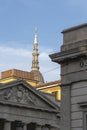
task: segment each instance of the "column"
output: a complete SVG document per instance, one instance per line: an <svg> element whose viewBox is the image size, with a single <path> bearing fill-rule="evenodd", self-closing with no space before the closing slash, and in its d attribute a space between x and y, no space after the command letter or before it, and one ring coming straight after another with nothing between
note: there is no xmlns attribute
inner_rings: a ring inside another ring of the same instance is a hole
<svg viewBox="0 0 87 130"><path fill-rule="evenodd" d="M38 125L36 125L36 130L41 130L41 125L36 124Z"/></svg>
<svg viewBox="0 0 87 130"><path fill-rule="evenodd" d="M50 128L46 127L44 127L44 130L50 130Z"/></svg>
<svg viewBox="0 0 87 130"><path fill-rule="evenodd" d="M42 128L42 130L50 130L50 127L48 125L44 125Z"/></svg>
<svg viewBox="0 0 87 130"><path fill-rule="evenodd" d="M5 121L4 124L4 130L11 130L11 122L7 121Z"/></svg>
<svg viewBox="0 0 87 130"><path fill-rule="evenodd" d="M23 130L27 130L27 124L24 124L24 126Z"/></svg>
<svg viewBox="0 0 87 130"><path fill-rule="evenodd" d="M54 127L50 127L50 130L61 130L58 128Z"/></svg>

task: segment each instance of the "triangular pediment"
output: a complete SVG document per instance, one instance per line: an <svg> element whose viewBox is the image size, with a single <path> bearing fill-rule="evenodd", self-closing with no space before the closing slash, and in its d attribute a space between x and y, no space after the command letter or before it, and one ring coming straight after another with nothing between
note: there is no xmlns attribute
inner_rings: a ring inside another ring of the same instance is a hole
<svg viewBox="0 0 87 130"><path fill-rule="evenodd" d="M7 84L1 85L0 86L0 102L2 102L12 105L24 106L30 108L44 109L45 111L45 109L50 111L53 110L55 111L59 109L58 108L55 104L45 97L44 98L43 94L28 84L25 81L21 80L17 81L19 80L15 81L14 81Z"/></svg>

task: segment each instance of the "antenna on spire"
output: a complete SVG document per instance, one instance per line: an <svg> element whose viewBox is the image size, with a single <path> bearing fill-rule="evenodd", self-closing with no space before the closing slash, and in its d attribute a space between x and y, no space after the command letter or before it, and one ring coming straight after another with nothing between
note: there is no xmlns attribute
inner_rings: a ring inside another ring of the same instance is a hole
<svg viewBox="0 0 87 130"><path fill-rule="evenodd" d="M37 34L38 30L36 26L35 29L35 34Z"/></svg>
<svg viewBox="0 0 87 130"><path fill-rule="evenodd" d="M38 45L37 33L38 30L36 26L35 28L35 33L34 44L37 43Z"/></svg>

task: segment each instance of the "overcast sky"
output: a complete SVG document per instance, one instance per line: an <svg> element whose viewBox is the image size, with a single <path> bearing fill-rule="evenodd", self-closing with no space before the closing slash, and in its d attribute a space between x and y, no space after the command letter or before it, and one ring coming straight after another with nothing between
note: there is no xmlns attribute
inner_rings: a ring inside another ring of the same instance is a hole
<svg viewBox="0 0 87 130"><path fill-rule="evenodd" d="M60 79L60 68L58 64L51 62L51 60L48 55L59 51L62 44L62 36L61 31L64 29L81 24L86 23L87 21L87 0L0 0L0 72L13 68L22 70L27 71L31 71L32 59L32 53L33 47L34 35L35 27L39 28L38 29L38 34L39 54L40 52L39 61L40 71L41 71L45 79L45 81L52 81Z"/></svg>

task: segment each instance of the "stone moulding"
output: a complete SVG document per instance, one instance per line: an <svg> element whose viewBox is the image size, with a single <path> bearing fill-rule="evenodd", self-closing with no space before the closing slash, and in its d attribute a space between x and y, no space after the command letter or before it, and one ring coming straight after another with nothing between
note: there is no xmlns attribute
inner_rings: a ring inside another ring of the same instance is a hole
<svg viewBox="0 0 87 130"><path fill-rule="evenodd" d="M87 101L83 101L85 102L80 102L78 103L80 107L87 107Z"/></svg>
<svg viewBox="0 0 87 130"><path fill-rule="evenodd" d="M66 61L67 60L74 59L78 57L85 56L87 56L87 46L82 47L76 48L73 49L61 52L50 55L49 56L51 57L52 61L60 63Z"/></svg>

